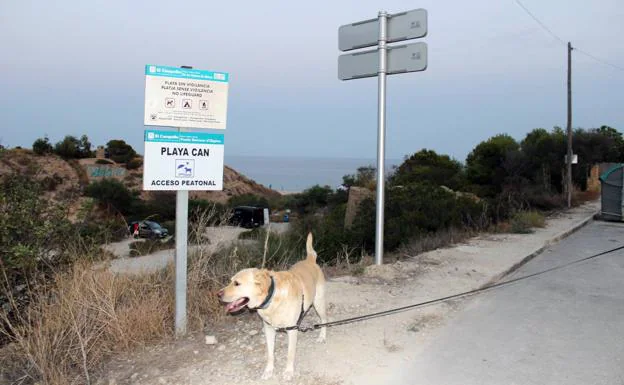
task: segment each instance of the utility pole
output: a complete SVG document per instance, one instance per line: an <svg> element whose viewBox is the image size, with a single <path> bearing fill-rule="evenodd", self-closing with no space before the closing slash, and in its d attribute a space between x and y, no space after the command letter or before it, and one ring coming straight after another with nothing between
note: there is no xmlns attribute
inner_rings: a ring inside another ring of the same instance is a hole
<svg viewBox="0 0 624 385"><path fill-rule="evenodd" d="M572 115L571 72L571 59L572 47L570 42L568 42L568 62L567 85L567 150L566 165L567 207L571 208L572 188Z"/></svg>

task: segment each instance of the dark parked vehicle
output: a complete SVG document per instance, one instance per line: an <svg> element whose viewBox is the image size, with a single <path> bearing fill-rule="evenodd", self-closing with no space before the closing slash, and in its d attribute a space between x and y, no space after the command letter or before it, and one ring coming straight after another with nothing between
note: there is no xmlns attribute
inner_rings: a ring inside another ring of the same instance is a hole
<svg viewBox="0 0 624 385"><path fill-rule="evenodd" d="M231 225L239 226L247 228L251 228L258 227L264 224L264 209L260 207L248 206L238 206L233 209L233 214L230 220Z"/></svg>
<svg viewBox="0 0 624 385"><path fill-rule="evenodd" d="M128 229L131 235L134 235L136 227L138 231L137 236L141 238L148 238L152 239L157 238L163 238L169 236L168 229L163 227L158 223L154 221L148 220L143 221L134 221L130 223Z"/></svg>

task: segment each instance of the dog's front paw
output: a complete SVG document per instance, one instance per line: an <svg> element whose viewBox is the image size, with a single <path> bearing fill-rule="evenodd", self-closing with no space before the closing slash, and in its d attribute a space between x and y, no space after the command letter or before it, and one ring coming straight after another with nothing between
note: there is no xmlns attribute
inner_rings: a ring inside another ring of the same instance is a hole
<svg viewBox="0 0 624 385"><path fill-rule="evenodd" d="M264 371L261 377L262 380L266 380L270 379L273 375L273 368L271 368L267 367Z"/></svg>
<svg viewBox="0 0 624 385"><path fill-rule="evenodd" d="M287 381L291 381L294 377L294 370L292 369L286 369L283 373L283 380Z"/></svg>

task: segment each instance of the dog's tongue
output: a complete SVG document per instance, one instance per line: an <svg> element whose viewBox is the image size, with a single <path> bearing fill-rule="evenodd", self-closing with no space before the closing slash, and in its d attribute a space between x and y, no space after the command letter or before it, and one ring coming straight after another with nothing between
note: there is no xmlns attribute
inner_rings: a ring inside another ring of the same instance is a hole
<svg viewBox="0 0 624 385"><path fill-rule="evenodd" d="M248 300L248 299L244 297L239 299L228 304L227 303L226 310L228 312L235 312L239 310L245 306L247 304Z"/></svg>

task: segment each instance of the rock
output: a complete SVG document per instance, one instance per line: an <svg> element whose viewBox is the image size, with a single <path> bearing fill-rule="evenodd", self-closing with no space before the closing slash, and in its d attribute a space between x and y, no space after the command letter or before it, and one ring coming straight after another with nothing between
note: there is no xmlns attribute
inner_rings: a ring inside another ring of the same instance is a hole
<svg viewBox="0 0 624 385"><path fill-rule="evenodd" d="M258 331L256 330L251 330L250 332L249 330L249 335L252 336L254 336L258 334Z"/></svg>
<svg viewBox="0 0 624 385"><path fill-rule="evenodd" d="M222 351L226 350L225 349L225 345L221 344L217 349L217 350Z"/></svg>
<svg viewBox="0 0 624 385"><path fill-rule="evenodd" d="M108 385L117 385L117 382L115 378L110 378L108 382Z"/></svg>
<svg viewBox="0 0 624 385"><path fill-rule="evenodd" d="M196 355L200 352L196 350L195 350L192 352Z"/></svg>
<svg viewBox="0 0 624 385"><path fill-rule="evenodd" d="M208 345L213 345L217 344L217 340L215 336L206 335L205 338L205 344Z"/></svg>
<svg viewBox="0 0 624 385"><path fill-rule="evenodd" d="M131 375L130 379L133 381L136 380L136 379L139 375L138 371L137 373L136 371L135 373Z"/></svg>

